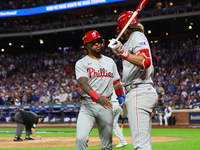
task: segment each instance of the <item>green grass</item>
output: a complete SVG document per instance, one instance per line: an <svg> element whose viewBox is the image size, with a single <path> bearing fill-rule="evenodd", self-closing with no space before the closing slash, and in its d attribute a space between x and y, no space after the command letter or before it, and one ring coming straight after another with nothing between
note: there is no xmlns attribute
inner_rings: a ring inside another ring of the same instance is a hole
<svg viewBox="0 0 200 150"><path fill-rule="evenodd" d="M160 129L152 129L152 136L157 136L174 137L178 137L185 138L182 140L166 142L156 142L152 143L153 149L154 150L200 150L199 142L200 140L200 129L171 129L167 128L163 129L159 128ZM76 129L72 128L38 128L37 131L70 131L66 133L39 133L39 135L43 137L70 136L75 136L76 132L75 133ZM1 150L31 150L36 148L1 148ZM115 144L113 147L114 150L119 150L117 149L124 150L129 150L133 149L131 144L129 144L125 147L121 148L115 148ZM14 133L0 133L0 137L14 137ZM44 147L42 148L37 148L37 150L55 150L55 147ZM102 148L99 146L91 146L87 149L90 150L99 150ZM94 128L91 133L90 136L98 136L98 132L96 128ZM125 136L131 136L130 134L130 130L128 129L124 129L123 132ZM7 128L3 128L5 129L0 128L0 131L14 131L17 129ZM56 150L66 150L66 147L57 147ZM67 150L74 150L77 148L73 147L67 147Z"/></svg>

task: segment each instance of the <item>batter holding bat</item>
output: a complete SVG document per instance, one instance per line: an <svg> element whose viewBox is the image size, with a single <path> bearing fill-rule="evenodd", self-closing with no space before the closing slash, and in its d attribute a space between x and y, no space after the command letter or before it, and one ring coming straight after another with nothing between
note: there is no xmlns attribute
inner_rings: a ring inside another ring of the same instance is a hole
<svg viewBox="0 0 200 150"><path fill-rule="evenodd" d="M126 99L125 104L127 109L129 125L131 130L132 138L132 143L134 150L152 150L151 137L150 138L152 122L151 118L151 114L156 106L158 97L156 91L153 86L153 82L152 77L153 79L154 68L152 63L152 59L151 52L148 41L144 34L144 29L143 25L139 22L137 17L135 17L127 28L122 35L122 38L126 41L124 45L117 39L110 40L108 47L118 56L122 57L123 61L123 72L122 83L125 89L126 95ZM126 11L119 15L117 22L118 23L117 30L118 35L125 26L133 14L133 11Z"/></svg>
<svg viewBox="0 0 200 150"><path fill-rule="evenodd" d="M76 78L81 87L83 91L82 95L84 99L82 102L77 122L76 139L76 150L87 150L88 148L87 142L88 142L90 133L95 124L97 124L100 138L102 145L102 150L112 150L112 142L113 120L112 103L110 102L110 98L113 92L113 87L115 90L115 92L119 99L120 104L125 101L124 95L124 91L121 83L120 78L115 62L110 58L101 54L102 45L103 41L99 33L95 30L91 30L86 33L83 38L83 42L85 47L88 51L88 55L77 61L75 66Z"/></svg>

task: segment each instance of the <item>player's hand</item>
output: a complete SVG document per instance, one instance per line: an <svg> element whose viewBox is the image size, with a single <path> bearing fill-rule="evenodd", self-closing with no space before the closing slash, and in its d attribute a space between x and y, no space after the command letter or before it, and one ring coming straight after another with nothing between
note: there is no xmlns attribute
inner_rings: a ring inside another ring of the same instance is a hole
<svg viewBox="0 0 200 150"><path fill-rule="evenodd" d="M126 104L124 103L121 104L122 109L121 114L121 118L126 118L128 114Z"/></svg>
<svg viewBox="0 0 200 150"><path fill-rule="evenodd" d="M37 136L35 137L37 140L41 140L42 139L41 136Z"/></svg>
<svg viewBox="0 0 200 150"><path fill-rule="evenodd" d="M100 104L100 105L106 109L111 109L112 108L112 104L109 100L108 98L111 96L100 96L97 100L96 102Z"/></svg>
<svg viewBox="0 0 200 150"><path fill-rule="evenodd" d="M112 50L114 54L115 54L122 57L126 57L128 55L128 51L126 50L121 42L115 39L112 39L108 41L111 43L108 44L108 48Z"/></svg>

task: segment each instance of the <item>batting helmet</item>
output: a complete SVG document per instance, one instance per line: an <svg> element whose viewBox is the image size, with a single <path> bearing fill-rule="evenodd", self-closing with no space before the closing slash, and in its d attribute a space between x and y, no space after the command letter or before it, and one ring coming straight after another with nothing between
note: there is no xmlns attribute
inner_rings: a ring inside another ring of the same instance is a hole
<svg viewBox="0 0 200 150"><path fill-rule="evenodd" d="M116 33L117 31L118 35L127 23L133 14L133 12L131 11L127 11L122 13L121 13L118 18L117 21L118 25L116 29ZM138 17L136 16L131 22L130 24L134 24L138 23Z"/></svg>
<svg viewBox="0 0 200 150"><path fill-rule="evenodd" d="M85 44L99 38L102 39L102 38L99 33L95 30L90 30L92 31L88 31L87 34L86 32L83 38L82 39L84 44Z"/></svg>

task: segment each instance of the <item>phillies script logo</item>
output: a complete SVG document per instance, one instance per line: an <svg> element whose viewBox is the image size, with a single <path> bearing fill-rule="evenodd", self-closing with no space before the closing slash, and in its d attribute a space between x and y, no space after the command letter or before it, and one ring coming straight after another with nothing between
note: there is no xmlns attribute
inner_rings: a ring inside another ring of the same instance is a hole
<svg viewBox="0 0 200 150"><path fill-rule="evenodd" d="M87 71L89 74L89 78L96 77L109 77L113 78L113 73L109 72L106 72L108 71L104 68L99 68L101 69L96 72L94 68L88 68Z"/></svg>

